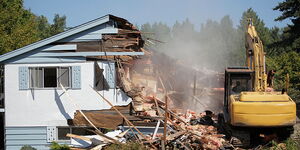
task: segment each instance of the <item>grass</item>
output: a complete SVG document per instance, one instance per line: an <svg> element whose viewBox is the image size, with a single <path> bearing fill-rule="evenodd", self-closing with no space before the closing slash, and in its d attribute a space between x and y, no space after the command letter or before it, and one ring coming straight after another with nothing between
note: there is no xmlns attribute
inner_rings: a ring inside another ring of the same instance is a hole
<svg viewBox="0 0 300 150"><path fill-rule="evenodd" d="M285 141L281 143L276 143L278 142L272 141L271 144L272 146L267 148L263 148L263 150L299 150L300 146L300 141L297 141L291 138L290 138Z"/></svg>

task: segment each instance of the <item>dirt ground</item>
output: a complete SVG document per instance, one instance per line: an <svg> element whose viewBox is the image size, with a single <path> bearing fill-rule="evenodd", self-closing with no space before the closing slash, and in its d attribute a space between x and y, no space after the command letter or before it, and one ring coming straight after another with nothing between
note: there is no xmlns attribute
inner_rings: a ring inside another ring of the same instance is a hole
<svg viewBox="0 0 300 150"><path fill-rule="evenodd" d="M294 132L291 136L291 138L296 139L294 140L300 141L300 122L299 122L295 125L294 126Z"/></svg>

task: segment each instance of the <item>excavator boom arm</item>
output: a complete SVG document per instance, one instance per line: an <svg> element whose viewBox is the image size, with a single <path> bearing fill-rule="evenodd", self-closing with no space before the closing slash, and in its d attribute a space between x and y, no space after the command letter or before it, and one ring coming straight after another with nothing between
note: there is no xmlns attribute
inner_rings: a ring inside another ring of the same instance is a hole
<svg viewBox="0 0 300 150"><path fill-rule="evenodd" d="M249 19L248 22L248 24L246 36L246 47L247 65L248 67L255 72L254 83L253 82L254 91L261 92L265 91L267 87L267 78L265 66L265 53L264 51L262 42L259 37L254 26L253 25L251 19Z"/></svg>

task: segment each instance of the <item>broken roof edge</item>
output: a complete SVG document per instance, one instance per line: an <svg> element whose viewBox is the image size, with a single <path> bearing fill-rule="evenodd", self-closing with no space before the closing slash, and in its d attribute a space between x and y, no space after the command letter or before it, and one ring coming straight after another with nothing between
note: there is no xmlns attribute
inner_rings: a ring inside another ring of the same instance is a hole
<svg viewBox="0 0 300 150"><path fill-rule="evenodd" d="M124 21L122 22L127 22L132 25L131 23L130 23L125 19L108 14L99 18L92 20L74 27L70 29L60 33L33 43L20 48L19 49L13 50L2 55L0 55L0 63L2 63L7 60L17 56L20 55L21 55L30 51L41 47L46 45L57 41L63 39L72 35L94 27L99 25L110 21L111 19L114 20L114 19Z"/></svg>

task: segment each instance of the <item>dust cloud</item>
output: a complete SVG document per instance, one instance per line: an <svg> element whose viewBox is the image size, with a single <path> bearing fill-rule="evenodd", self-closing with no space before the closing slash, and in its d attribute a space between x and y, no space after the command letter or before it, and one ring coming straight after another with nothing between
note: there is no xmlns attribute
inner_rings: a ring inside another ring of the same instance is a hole
<svg viewBox="0 0 300 150"><path fill-rule="evenodd" d="M185 110L189 109L197 112L201 112L205 110L211 110L217 113L221 111L222 109L224 94L223 96L224 71L227 66L234 66L243 65L244 61L244 46L243 39L244 35L238 28L234 27L232 22L229 16L225 16L220 22L209 20L206 23L202 24L200 30L196 30L193 24L187 19L181 23L178 22L171 28L164 24L160 23L156 23L152 25L150 31L155 33L152 37L148 35L144 37L146 44L146 48L153 49L174 59L173 62L178 65L173 72L175 72L172 78L173 86L171 90L175 90L178 94L173 96L174 106ZM153 57L154 61L158 64L162 63L166 57ZM160 65L160 70L169 70L168 65ZM146 29L141 26L142 32ZM163 77L167 80L171 80L169 78ZM158 42L154 40L160 40Z"/></svg>

